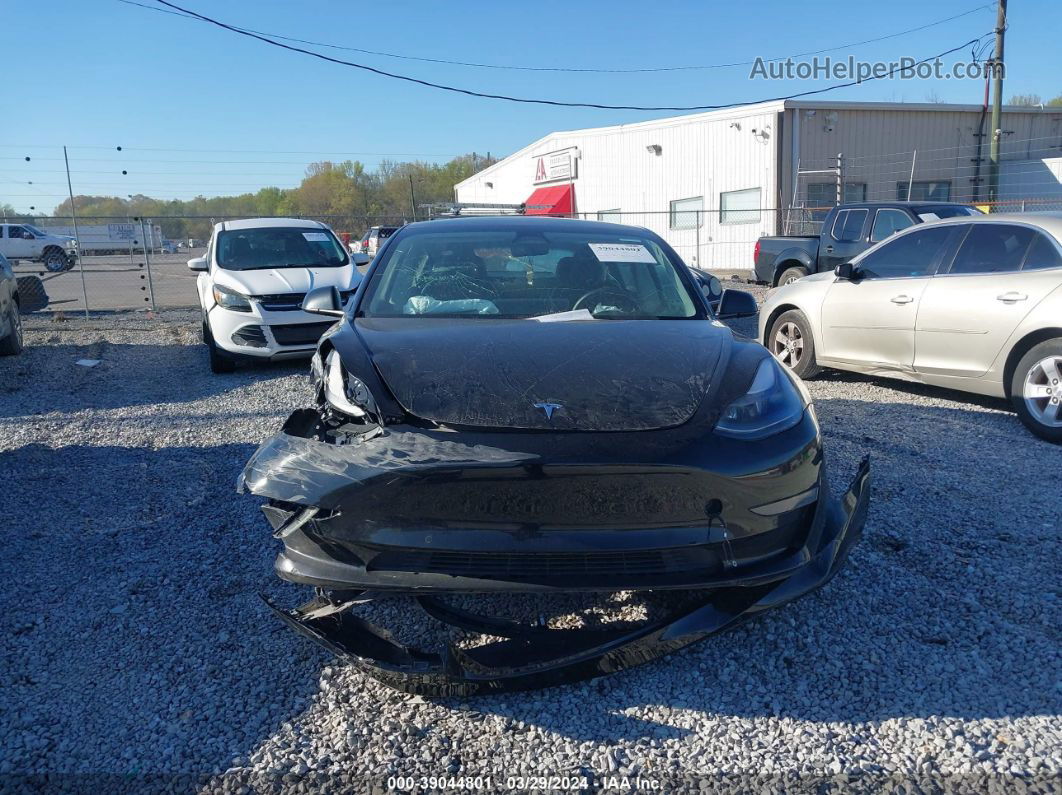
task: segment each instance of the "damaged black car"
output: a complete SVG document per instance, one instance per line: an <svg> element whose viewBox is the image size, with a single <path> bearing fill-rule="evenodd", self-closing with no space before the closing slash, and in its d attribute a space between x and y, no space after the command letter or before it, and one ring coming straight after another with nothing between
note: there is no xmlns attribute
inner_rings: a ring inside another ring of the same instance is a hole
<svg viewBox="0 0 1062 795"><path fill-rule="evenodd" d="M347 309L331 287L309 292L303 308L337 318L312 360L313 407L297 411L256 451L240 478L240 488L268 500L262 509L283 547L274 566L284 580L314 587L315 596L297 609L270 606L282 621L390 686L424 695L467 694L531 688L597 676L651 660L819 588L837 572L861 532L867 511L869 467L864 459L842 499L830 498L816 414L804 386L760 345L736 336L719 319L755 313L753 296L735 290L708 297L667 242L648 230L608 223L537 217L480 217L407 224L386 242ZM573 628L483 614L454 601L458 594L628 592L690 592L675 610L634 625ZM410 595L429 617L490 641L428 649L408 644L358 614L363 604L396 594Z"/></svg>

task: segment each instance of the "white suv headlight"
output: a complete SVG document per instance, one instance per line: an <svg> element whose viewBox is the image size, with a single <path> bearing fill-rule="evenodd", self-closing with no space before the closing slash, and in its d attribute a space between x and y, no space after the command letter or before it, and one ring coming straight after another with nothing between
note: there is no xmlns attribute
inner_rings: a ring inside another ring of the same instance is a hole
<svg viewBox="0 0 1062 795"><path fill-rule="evenodd" d="M759 365L748 391L725 408L714 430L721 435L744 440L758 440L791 428L799 422L807 405L800 392L773 357L768 356Z"/></svg>
<svg viewBox="0 0 1062 795"><path fill-rule="evenodd" d="M213 297L217 304L223 308L233 311L242 312L251 312L252 308L248 297L238 292L215 284L213 287Z"/></svg>

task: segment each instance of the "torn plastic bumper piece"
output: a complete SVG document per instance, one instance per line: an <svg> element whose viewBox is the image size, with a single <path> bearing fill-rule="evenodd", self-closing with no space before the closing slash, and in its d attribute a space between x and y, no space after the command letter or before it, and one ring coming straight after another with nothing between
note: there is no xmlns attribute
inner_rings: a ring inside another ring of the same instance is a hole
<svg viewBox="0 0 1062 795"><path fill-rule="evenodd" d="M617 630L559 629L522 625L502 618L484 618L450 606L430 596L418 596L418 603L429 615L455 627L504 638L488 645L463 650L451 644L438 653L420 650L398 643L391 634L352 614L356 598L337 603L319 598L295 610L286 611L265 600L285 624L377 679L398 690L427 696L470 695L529 689L568 683L620 671L652 660L735 626L763 611L783 605L826 584L842 566L852 545L860 538L867 513L869 494L869 461L865 457L842 500L830 503L823 540L816 555L795 573L781 581L749 587L727 587L706 593L705 601L654 621Z"/></svg>

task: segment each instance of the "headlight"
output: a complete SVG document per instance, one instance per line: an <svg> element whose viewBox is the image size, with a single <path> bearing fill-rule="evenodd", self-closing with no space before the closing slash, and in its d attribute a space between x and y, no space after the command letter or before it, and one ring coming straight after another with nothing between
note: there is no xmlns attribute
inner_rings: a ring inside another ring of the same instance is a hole
<svg viewBox="0 0 1062 795"><path fill-rule="evenodd" d="M758 440L791 428L800 421L806 404L800 393L789 378L780 369L780 365L771 357L767 357L760 363L748 392L725 408L714 430L721 435L746 440Z"/></svg>
<svg viewBox="0 0 1062 795"><path fill-rule="evenodd" d="M251 312L251 305L248 297L242 294L224 287L215 284L213 287L213 296L216 303L223 308L234 311L243 312Z"/></svg>
<svg viewBox="0 0 1062 795"><path fill-rule="evenodd" d="M323 386L325 400L334 410L353 418L367 418L368 421L377 422L379 417L377 405L367 386L359 379L345 372L338 354L333 350L329 355L324 367L324 377ZM313 367L320 362L319 354L314 357L315 361Z"/></svg>

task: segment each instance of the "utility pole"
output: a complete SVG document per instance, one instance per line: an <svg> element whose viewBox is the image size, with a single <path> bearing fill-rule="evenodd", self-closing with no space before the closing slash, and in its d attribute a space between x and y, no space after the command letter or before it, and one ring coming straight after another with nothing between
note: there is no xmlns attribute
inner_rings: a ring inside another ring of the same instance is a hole
<svg viewBox="0 0 1062 795"><path fill-rule="evenodd" d="M67 151L67 146L63 146L64 157L70 202L71 216L73 225L76 248L76 254L80 273L83 292L85 317L89 318L89 308L83 258L77 222L76 211Z"/></svg>
<svg viewBox="0 0 1062 795"><path fill-rule="evenodd" d="M412 216L412 220L416 222L415 196L412 175L408 175L410 191L411 210Z"/></svg>
<svg viewBox="0 0 1062 795"><path fill-rule="evenodd" d="M992 65L994 93L991 120L989 189L988 199L991 205L990 210L994 210L999 198L999 165L1000 145L1003 132L1001 118L1004 60L1004 36L1007 23L1007 0L998 0L995 49Z"/></svg>

